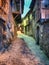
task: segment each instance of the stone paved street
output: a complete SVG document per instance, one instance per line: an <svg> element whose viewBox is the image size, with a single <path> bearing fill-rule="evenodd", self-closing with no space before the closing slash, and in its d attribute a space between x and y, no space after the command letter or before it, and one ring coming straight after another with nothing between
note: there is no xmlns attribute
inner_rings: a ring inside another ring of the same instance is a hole
<svg viewBox="0 0 49 65"><path fill-rule="evenodd" d="M44 65L49 65L49 60L45 54L44 54L42 50L40 50L40 46L36 45L36 42L33 38L23 34L19 34L18 37L24 39L26 43L26 44L31 51L33 55L34 54L39 61L44 63Z"/></svg>
<svg viewBox="0 0 49 65"><path fill-rule="evenodd" d="M18 38L14 40L8 49L6 49L4 53L2 53L0 52L0 65L49 65L48 61L49 62L49 61L45 55L43 55L43 52L40 51L40 53L39 53L39 48L35 45L35 40L30 37L24 35L23 34L18 36L18 37L20 37L21 39ZM32 42L33 46L31 45L31 42ZM27 41L29 42L27 43ZM45 61L44 63L43 61ZM22 38L23 37L23 39ZM40 56L42 56L40 57ZM21 39L22 39L22 40ZM24 39L24 40L23 40ZM26 39L26 40L25 39ZM24 40L25 40L25 41ZM30 44L29 43L30 43ZM42 53L42 54L41 53ZM41 54L41 55L40 55ZM47 62L47 63L46 63Z"/></svg>
<svg viewBox="0 0 49 65"><path fill-rule="evenodd" d="M31 52L27 46L25 42L19 39L16 39L11 45L4 53L0 53L0 65L40 65L38 64L43 65L45 64L41 63L40 62L36 57L35 55L31 53Z"/></svg>

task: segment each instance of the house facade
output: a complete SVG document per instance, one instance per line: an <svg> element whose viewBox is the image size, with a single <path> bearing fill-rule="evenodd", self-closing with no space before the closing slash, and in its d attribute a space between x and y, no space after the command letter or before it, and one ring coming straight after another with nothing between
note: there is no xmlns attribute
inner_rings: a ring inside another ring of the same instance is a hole
<svg viewBox="0 0 49 65"><path fill-rule="evenodd" d="M31 36L32 36L32 15L31 11L28 11L28 12L24 18L23 17L22 22L23 30L24 34Z"/></svg>
<svg viewBox="0 0 49 65"><path fill-rule="evenodd" d="M49 55L49 0L36 0L36 2L32 12L33 16L33 21L32 21L34 25L33 26L33 30L34 34L33 34L36 40L36 43L39 44L41 49L43 49L43 50L47 55L48 57Z"/></svg>
<svg viewBox="0 0 49 65"><path fill-rule="evenodd" d="M21 7L22 5L21 5L21 2L23 5L22 0L0 0L0 42L1 44L0 44L0 48L3 46L4 47L2 44L4 44L4 43L11 43L11 42L13 39L16 38L15 36L16 36L16 24L15 24L15 20L17 16L19 16L18 14L21 14L22 12L21 10L22 10L22 7ZM14 13L14 16L13 16ZM23 1L24 2L24 1ZM18 4L17 3L18 3ZM15 17L14 16L15 16Z"/></svg>

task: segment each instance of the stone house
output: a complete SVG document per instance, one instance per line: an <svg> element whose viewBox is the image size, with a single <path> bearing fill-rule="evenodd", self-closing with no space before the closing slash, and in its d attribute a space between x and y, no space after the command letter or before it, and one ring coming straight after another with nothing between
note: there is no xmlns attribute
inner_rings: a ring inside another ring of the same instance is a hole
<svg viewBox="0 0 49 65"><path fill-rule="evenodd" d="M28 12L24 18L22 19L22 23L24 34L29 35L33 36L32 35L32 16L31 11L28 11Z"/></svg>
<svg viewBox="0 0 49 65"><path fill-rule="evenodd" d="M2 44L4 43L8 43L6 42L10 43L12 39L13 40L15 38L16 34L15 31L16 33L16 29L15 25L16 27L15 20L19 13L20 15L22 12L23 6L20 4L23 4L22 0L17 1L19 0L0 0L0 41L1 45L0 43L0 49L2 45L3 46ZM17 2L19 6L17 8L17 4L16 4ZM17 15L15 17L12 15ZM22 6L22 7L21 8L21 6Z"/></svg>
<svg viewBox="0 0 49 65"><path fill-rule="evenodd" d="M36 2L34 8L32 12L33 16L33 24L34 22L33 29L34 31L33 32L35 33L33 34L36 40L36 43L39 44L41 49L43 49L43 50L47 55L48 57L49 55L49 0L36 0Z"/></svg>

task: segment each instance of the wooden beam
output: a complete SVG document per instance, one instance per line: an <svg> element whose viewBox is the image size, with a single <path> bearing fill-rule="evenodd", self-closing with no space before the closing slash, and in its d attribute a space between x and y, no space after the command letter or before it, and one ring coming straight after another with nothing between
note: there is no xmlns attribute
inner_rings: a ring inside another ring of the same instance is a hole
<svg viewBox="0 0 49 65"><path fill-rule="evenodd" d="M14 21L18 16L17 14L14 18Z"/></svg>
<svg viewBox="0 0 49 65"><path fill-rule="evenodd" d="M17 11L18 12L11 12L14 14L21 14L21 13Z"/></svg>

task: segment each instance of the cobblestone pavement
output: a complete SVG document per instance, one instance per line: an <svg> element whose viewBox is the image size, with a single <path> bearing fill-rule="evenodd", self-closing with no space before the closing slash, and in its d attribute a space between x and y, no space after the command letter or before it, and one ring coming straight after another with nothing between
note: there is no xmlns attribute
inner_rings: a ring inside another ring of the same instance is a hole
<svg viewBox="0 0 49 65"><path fill-rule="evenodd" d="M32 39L34 38L23 34L19 34L18 37L22 39L26 42L26 44L31 51L33 55L34 53L34 57L35 55L37 59L45 65L49 65L49 59L43 52L40 48L40 46L36 45L36 43L35 39ZM40 65L40 64L39 63L39 65Z"/></svg>
<svg viewBox="0 0 49 65"><path fill-rule="evenodd" d="M17 39L13 41L9 48L4 51L6 52L2 53L0 51L0 65L43 65L45 64L41 63L39 59L33 54L32 54L30 49L29 49L24 41L17 38Z"/></svg>

